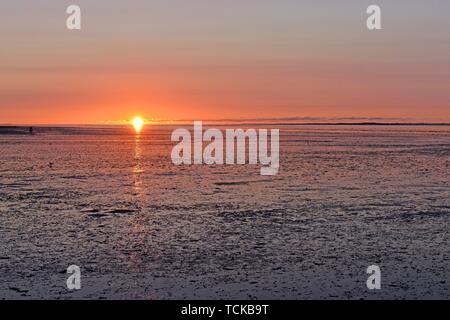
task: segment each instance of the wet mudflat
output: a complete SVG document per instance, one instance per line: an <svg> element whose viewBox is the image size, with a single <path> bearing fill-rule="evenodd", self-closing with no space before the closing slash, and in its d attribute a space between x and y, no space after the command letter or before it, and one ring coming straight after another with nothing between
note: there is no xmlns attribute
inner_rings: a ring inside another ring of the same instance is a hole
<svg viewBox="0 0 450 320"><path fill-rule="evenodd" d="M146 127L138 137L125 128L36 128L33 136L8 133L0 136L0 298L64 298L208 299L213 298L307 299L450 298L450 239L450 127L286 126L280 128L280 173L274 177L260 176L258 166L174 166L170 160L172 127ZM82 290L71 292L65 287L66 269L71 264L80 265L82 274ZM366 267L378 264L382 271L382 291L370 292L366 289Z"/></svg>

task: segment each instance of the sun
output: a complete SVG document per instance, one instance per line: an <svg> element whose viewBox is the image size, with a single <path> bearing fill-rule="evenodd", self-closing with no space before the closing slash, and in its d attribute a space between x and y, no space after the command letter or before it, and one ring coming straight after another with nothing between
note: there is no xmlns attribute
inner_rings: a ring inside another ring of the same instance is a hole
<svg viewBox="0 0 450 320"><path fill-rule="evenodd" d="M140 133L144 125L144 120L140 117L136 117L132 120L132 124L136 132L136 133Z"/></svg>

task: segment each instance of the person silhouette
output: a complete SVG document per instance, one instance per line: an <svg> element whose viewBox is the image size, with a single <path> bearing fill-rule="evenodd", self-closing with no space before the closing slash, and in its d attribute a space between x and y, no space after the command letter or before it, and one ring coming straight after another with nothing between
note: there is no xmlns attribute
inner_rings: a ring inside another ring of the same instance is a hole
<svg viewBox="0 0 450 320"><path fill-rule="evenodd" d="M32 134L33 134L33 127L30 127L29 129L29 133Z"/></svg>

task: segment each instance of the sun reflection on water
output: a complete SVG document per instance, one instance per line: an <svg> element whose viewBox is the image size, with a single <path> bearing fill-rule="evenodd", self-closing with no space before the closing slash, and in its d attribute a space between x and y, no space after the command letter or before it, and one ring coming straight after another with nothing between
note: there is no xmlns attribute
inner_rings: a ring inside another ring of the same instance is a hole
<svg viewBox="0 0 450 320"><path fill-rule="evenodd" d="M142 161L142 138L140 134L139 133L135 136L134 157L134 165L132 170L133 176L133 186L134 192L138 197L142 197L142 190L143 192L142 186L143 182L142 181L142 175L144 172Z"/></svg>

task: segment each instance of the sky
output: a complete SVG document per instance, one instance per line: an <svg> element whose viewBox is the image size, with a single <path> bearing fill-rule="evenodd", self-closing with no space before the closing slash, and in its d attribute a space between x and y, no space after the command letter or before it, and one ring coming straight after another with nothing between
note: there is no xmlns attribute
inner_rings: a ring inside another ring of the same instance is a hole
<svg viewBox="0 0 450 320"><path fill-rule="evenodd" d="M139 115L153 121L187 119L389 119L393 121L415 121L450 122L450 1L446 0L317 0L313 1L289 0L129 0L125 1L109 0L42 0L0 2L0 124L81 124L114 123ZM366 8L372 3L382 8L382 30L370 31L366 28ZM72 31L66 28L66 8L72 4L80 5L82 14L82 30Z"/></svg>

